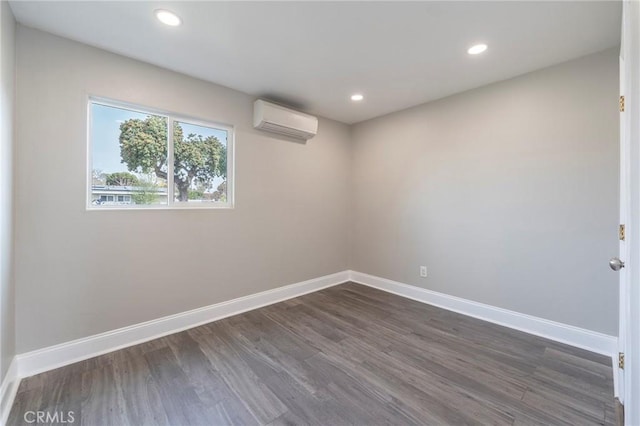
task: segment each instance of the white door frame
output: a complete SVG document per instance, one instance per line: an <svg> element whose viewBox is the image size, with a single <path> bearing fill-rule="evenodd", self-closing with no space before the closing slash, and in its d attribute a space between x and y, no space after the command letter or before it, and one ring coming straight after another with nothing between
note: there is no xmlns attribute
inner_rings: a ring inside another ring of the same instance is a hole
<svg viewBox="0 0 640 426"><path fill-rule="evenodd" d="M624 90L625 102L624 118L621 119L621 216L625 214L626 236L626 243L619 254L627 257L622 260L626 263L624 278L621 282L620 292L621 296L619 341L625 356L624 370L618 376L619 396L625 405L625 425L640 425L640 2L637 0L623 1L622 35L621 62L621 86ZM623 214L622 207L624 194L627 202ZM626 173L627 181L622 179Z"/></svg>

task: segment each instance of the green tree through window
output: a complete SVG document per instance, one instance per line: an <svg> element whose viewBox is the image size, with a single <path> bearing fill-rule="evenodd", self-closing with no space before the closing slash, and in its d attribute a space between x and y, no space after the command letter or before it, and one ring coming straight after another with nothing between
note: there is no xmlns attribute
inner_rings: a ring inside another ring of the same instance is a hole
<svg viewBox="0 0 640 426"><path fill-rule="evenodd" d="M196 184L210 186L215 178L219 177L226 181L227 165L227 148L214 136L206 136L190 133L185 138L181 124L175 121L173 130L174 152L174 180L178 193L178 200L183 202L189 200L189 192ZM123 122L120 126L120 135L119 139L122 162L126 165L129 171L137 173L148 173L153 172L158 178L167 179L167 118L158 116L149 116L144 119L130 119Z"/></svg>

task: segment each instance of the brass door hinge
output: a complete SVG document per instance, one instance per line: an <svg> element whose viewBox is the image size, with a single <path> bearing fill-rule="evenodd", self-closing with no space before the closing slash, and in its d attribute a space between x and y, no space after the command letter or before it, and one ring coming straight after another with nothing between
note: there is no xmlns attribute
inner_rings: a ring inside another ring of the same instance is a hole
<svg viewBox="0 0 640 426"><path fill-rule="evenodd" d="M619 104L619 108L620 112L624 112L625 110L625 96L623 95L620 96Z"/></svg>
<svg viewBox="0 0 640 426"><path fill-rule="evenodd" d="M620 224L619 227L619 240L624 241L625 239L625 226L624 224Z"/></svg>
<svg viewBox="0 0 640 426"><path fill-rule="evenodd" d="M620 352L619 354L618 365L620 369L624 369L624 353Z"/></svg>

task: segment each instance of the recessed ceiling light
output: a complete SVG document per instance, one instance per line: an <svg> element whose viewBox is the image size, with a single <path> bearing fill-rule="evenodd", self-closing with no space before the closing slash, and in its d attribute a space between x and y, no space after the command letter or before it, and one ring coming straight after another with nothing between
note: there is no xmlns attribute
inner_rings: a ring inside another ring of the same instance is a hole
<svg viewBox="0 0 640 426"><path fill-rule="evenodd" d="M351 100L354 101L362 101L364 98L365 97L361 94L355 94L351 96Z"/></svg>
<svg viewBox="0 0 640 426"><path fill-rule="evenodd" d="M155 11L156 18L163 23L170 26L179 26L182 22L181 18L174 13L167 10L159 9Z"/></svg>
<svg viewBox="0 0 640 426"><path fill-rule="evenodd" d="M468 53L472 55L476 55L481 53L487 50L488 46L485 44L476 44L468 49Z"/></svg>

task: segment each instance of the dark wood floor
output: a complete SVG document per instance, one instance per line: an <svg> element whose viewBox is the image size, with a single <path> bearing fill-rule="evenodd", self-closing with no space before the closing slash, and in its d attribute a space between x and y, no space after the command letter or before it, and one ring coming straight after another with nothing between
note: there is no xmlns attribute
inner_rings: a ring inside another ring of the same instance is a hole
<svg viewBox="0 0 640 426"><path fill-rule="evenodd" d="M9 425L24 424L24 412L41 410L60 413L74 411L75 425L253 425L258 424L289 425L476 424L569 424L574 425L615 424L611 359L361 286L348 283L48 372L23 380L10 415Z"/></svg>

